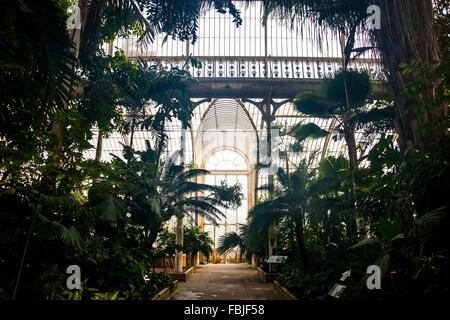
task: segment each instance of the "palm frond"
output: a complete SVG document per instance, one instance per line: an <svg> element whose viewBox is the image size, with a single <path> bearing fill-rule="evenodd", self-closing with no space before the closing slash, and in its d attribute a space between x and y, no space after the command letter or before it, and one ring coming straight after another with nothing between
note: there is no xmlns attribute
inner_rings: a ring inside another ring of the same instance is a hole
<svg viewBox="0 0 450 320"><path fill-rule="evenodd" d="M77 229L73 226L68 227L64 225L60 222L54 220L50 220L42 214L38 213L39 223L39 228L42 233L47 235L47 237L52 238L58 239L62 241L67 245L72 247L79 248L81 247L81 238L79 233Z"/></svg>
<svg viewBox="0 0 450 320"><path fill-rule="evenodd" d="M339 106L347 105L346 104L347 96L350 108L359 108L365 104L372 90L371 82L368 74L364 72L352 71L344 71L346 72L341 72L335 75L335 77L326 83L326 99L329 101L334 102ZM346 93L345 85L346 85L348 96Z"/></svg>
<svg viewBox="0 0 450 320"><path fill-rule="evenodd" d="M162 178L163 181L167 181L168 182L174 180L177 176L183 172L184 168L183 166L178 165L171 163L163 169L164 171Z"/></svg>
<svg viewBox="0 0 450 320"><path fill-rule="evenodd" d="M278 208L274 206L272 201L267 201L257 205L250 210L249 215L249 224L248 226L249 232L264 233L271 224L282 216L280 213L283 211L279 206Z"/></svg>
<svg viewBox="0 0 450 320"><path fill-rule="evenodd" d="M206 201L199 200L195 198L187 198L177 202L176 206L180 208L190 209L191 210L195 211L195 209L199 209L201 210L209 216L204 216L206 217L211 216L215 219L219 219L224 218L226 217L224 213L215 206L211 204Z"/></svg>
<svg viewBox="0 0 450 320"><path fill-rule="evenodd" d="M290 134L296 138L298 142L301 142L308 138L311 138L316 139L324 137L330 134L329 132L320 128L320 127L313 123L303 124L300 123L296 125L291 129Z"/></svg>
<svg viewBox="0 0 450 320"><path fill-rule="evenodd" d="M315 94L309 93L304 93L297 95L295 99L294 104L297 110L301 113L312 116L322 118L329 118L332 112L335 108L335 106L330 104L324 97Z"/></svg>
<svg viewBox="0 0 450 320"><path fill-rule="evenodd" d="M242 251L243 241L239 235L235 232L229 232L222 236L218 239L218 246L215 250L220 254L222 254L227 253L233 250L234 248L239 247L240 247Z"/></svg>
<svg viewBox="0 0 450 320"><path fill-rule="evenodd" d="M42 194L39 194L39 198L38 202L46 209L53 212L81 212L83 209L79 200L72 194L64 196L54 196Z"/></svg>
<svg viewBox="0 0 450 320"><path fill-rule="evenodd" d="M124 204L121 199L117 198L110 194L104 197L103 196L100 203L92 208L99 213L102 219L107 220L105 221L115 222L123 218L127 210Z"/></svg>
<svg viewBox="0 0 450 320"><path fill-rule="evenodd" d="M177 180L182 181L186 181L192 178L198 177L199 176L206 175L210 173L208 170L202 169L191 169L181 173L177 176Z"/></svg>

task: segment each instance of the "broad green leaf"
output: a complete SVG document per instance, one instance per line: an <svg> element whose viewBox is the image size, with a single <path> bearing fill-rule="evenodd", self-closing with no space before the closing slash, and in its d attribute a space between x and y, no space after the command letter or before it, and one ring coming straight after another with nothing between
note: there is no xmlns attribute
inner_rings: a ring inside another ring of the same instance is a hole
<svg viewBox="0 0 450 320"><path fill-rule="evenodd" d="M374 239L370 238L372 239L366 239L361 241L354 245L348 248L350 249L354 249L367 246L376 245L380 245L380 242L378 240Z"/></svg>
<svg viewBox="0 0 450 320"><path fill-rule="evenodd" d="M303 124L299 124L297 125L291 130L290 135L294 136L297 140L299 142L301 142L308 138L312 138L315 139L327 136L329 132L320 128L320 127L313 123L309 123L304 125Z"/></svg>

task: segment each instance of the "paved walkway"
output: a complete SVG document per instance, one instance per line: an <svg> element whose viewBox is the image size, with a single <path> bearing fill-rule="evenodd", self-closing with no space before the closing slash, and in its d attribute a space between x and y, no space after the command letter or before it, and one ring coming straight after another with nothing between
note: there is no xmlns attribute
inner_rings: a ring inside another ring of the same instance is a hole
<svg viewBox="0 0 450 320"><path fill-rule="evenodd" d="M178 282L178 289L170 300L281 300L284 298L274 291L273 283L265 283L258 277L256 269L250 267L245 263L241 264L213 264L201 265L197 267L195 272L187 282Z"/></svg>

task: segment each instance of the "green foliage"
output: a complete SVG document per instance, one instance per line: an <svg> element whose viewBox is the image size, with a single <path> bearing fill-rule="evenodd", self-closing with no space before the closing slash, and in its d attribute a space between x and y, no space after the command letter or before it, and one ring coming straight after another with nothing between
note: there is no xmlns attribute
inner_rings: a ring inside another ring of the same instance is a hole
<svg viewBox="0 0 450 320"><path fill-rule="evenodd" d="M185 86L194 79L185 71L175 68L166 70L159 65L128 61L120 51L109 57L99 48L102 41L111 41L117 36L136 34L144 45L160 31L175 38L196 41L199 12L211 5L220 13L229 12L240 26L239 12L230 0L192 1L90 1L77 57L66 26L68 1L7 1L0 3L0 256L0 299L49 299L92 300L151 299L161 288L173 286L171 277L153 271L154 262L164 254L179 249L192 255L201 252L207 257L212 251L212 239L196 228L185 227L184 247L176 248L174 233L163 232L165 222L174 217L201 215L213 223L224 216L221 208L233 208L241 205L241 186L212 186L195 182L209 172L162 160L167 144L166 124L176 118L188 129L194 109ZM396 149L394 137L383 134L377 144L355 163L368 160L369 167L350 172L353 162L341 157L325 157L316 170L309 170L305 161L278 172L272 199L260 199L250 213L249 226L223 236L218 252L226 252L239 245L242 254L263 256L267 253L268 227L276 223L278 253L290 257L279 275L279 281L302 299L328 299L327 293L343 272L352 269L352 275L343 299L351 299L437 296L448 294L448 229L449 205L445 185L450 179L449 160L448 117L444 115L418 125L421 132L444 129L443 139L433 141L424 152L401 153ZM366 73L344 71L325 81L318 94L303 93L294 100L298 111L311 116L338 119L337 133L351 137L355 130L364 130L368 136L393 129L393 108L391 102L381 102L371 111L363 108L372 88ZM350 59L369 48L353 48L356 28L366 17L367 1L263 1L267 11L286 18L300 14L345 33L345 68ZM407 102L411 96L427 96L418 103L409 103L407 112L417 113L420 122L440 106L448 104L448 60L430 68L416 59L399 67L414 80L406 84L398 101ZM94 126L105 136L114 131L131 133L130 144L109 163L83 159L83 154L90 146ZM329 133L313 124L297 125L291 132L298 140L291 150L302 151L301 142L309 137L320 138ZM377 263L382 269L383 292L368 292L365 286L366 266ZM65 287L67 265L78 264L82 271L82 290L72 292ZM152 135L144 151L135 151L133 140L135 130L148 130ZM446 53L448 33L444 25L439 36L440 45ZM442 13L435 18L444 22L448 20L439 1L435 9ZM145 111L149 103L156 107L156 114L150 117ZM59 138L51 132L58 124L63 128ZM161 250L155 251L152 245L157 238ZM202 66L196 59L190 59L193 67ZM123 121L123 107L129 116ZM352 232L353 221L358 229Z"/></svg>
<svg viewBox="0 0 450 320"><path fill-rule="evenodd" d="M299 144L300 143L304 140L309 137L316 139L327 136L329 132L320 128L320 127L313 123L309 123L304 125L300 123L298 124L292 128L291 133L297 140Z"/></svg>
<svg viewBox="0 0 450 320"><path fill-rule="evenodd" d="M200 253L208 259L213 252L213 246L214 242L208 235L208 234L202 231L198 227L192 226L184 226L184 231L183 246L178 246L175 241L176 237L175 232L171 231L163 230L159 235L157 242L157 244L161 254L167 254L171 255L175 254L175 250L179 250L189 255L194 256L198 253Z"/></svg>
<svg viewBox="0 0 450 320"><path fill-rule="evenodd" d="M450 78L449 80L450 63L447 58L439 63L436 62L430 66L418 59L414 59L407 64L403 63L398 66L403 74L412 76L412 80L405 84L404 88L400 93L396 100L403 103L410 102L412 96L427 96L428 92L433 92L432 96L424 100L422 99L413 103L408 103L407 112L414 112L417 116L421 124L417 130L422 134L439 129L439 135L446 134L450 123L448 115L448 111L450 103ZM443 106L446 106L447 114L438 114L438 116L432 117L433 111L438 110Z"/></svg>
<svg viewBox="0 0 450 320"><path fill-rule="evenodd" d="M357 168L357 147L355 142L355 130L364 130L366 136L370 137L383 132L393 129L393 120L395 116L395 110L385 101L378 101L370 110L365 110L364 106L369 102L368 99L372 91L372 87L370 79L367 73L352 71L338 72L333 78L323 80L321 88L317 94L308 93L298 94L294 102L296 109L301 113L315 117L324 118L333 118L339 124L334 128L335 132L329 133L313 123L303 124L298 124L291 129L290 134L296 138L299 144L307 138L318 139L333 133L335 139L344 137L347 145L351 168ZM352 171L351 175L353 178L354 174Z"/></svg>
<svg viewBox="0 0 450 320"><path fill-rule="evenodd" d="M364 105L372 89L370 79L367 73L351 71L337 73L332 80L325 82L326 90L326 99L333 102L342 109L346 105L348 96L349 104L350 109L358 109Z"/></svg>
<svg viewBox="0 0 450 320"><path fill-rule="evenodd" d="M303 301L308 300L313 300L317 301L329 299L327 296L330 285L333 281L333 270L329 268L329 269L320 270L312 274L305 273L302 266L298 264L288 262L286 265L278 275L277 280L281 285L287 288L299 298Z"/></svg>
<svg viewBox="0 0 450 320"><path fill-rule="evenodd" d="M187 72L177 69L164 70L160 65L150 66L143 62L132 63L119 52L109 57L100 48L100 41L131 32L139 33L142 41L151 39L159 28L166 28L169 32L187 27L167 21L146 20L140 10L151 4L145 1L106 1L93 6L91 1L83 30L78 61L66 25L66 1L48 1L39 4L32 1L7 1L1 5L3 19L0 35L4 49L0 55L0 77L2 101L0 105L0 200L2 204L0 211L0 265L2 298L67 299L149 299L164 286L171 284L171 280L163 275L149 274L156 256L151 246L165 222L173 216L197 213L214 220L222 216L220 208L239 204L241 198L239 186L215 187L192 182L207 171L193 169L189 170L161 160L167 141L165 124L176 118L188 127L192 114L192 106L186 90L186 83L193 80ZM124 146L123 160L118 156L108 164L84 159L84 152L92 147L89 142L94 125L105 136L114 131L131 133L130 146ZM66 267L73 264L79 265L82 271L84 291L68 292L65 287ZM133 134L136 129L149 130L153 135L145 151L136 152L133 147ZM192 250L201 250L206 256L210 251L210 240L195 232ZM50 132L57 122L63 127L61 140ZM157 108L156 114L150 118L144 111L149 102ZM234 8L231 3L216 3L212 2L219 11L223 6ZM200 8L187 6L184 1L181 8L195 12ZM131 121L123 121L123 107L130 116ZM207 191L209 196L196 197L191 194ZM177 10L173 15L183 14Z"/></svg>
<svg viewBox="0 0 450 320"><path fill-rule="evenodd" d="M227 253L231 251L238 246L241 251L245 251L246 250L245 246L244 241L236 232L229 232L219 238L218 246L217 250L218 254L223 254Z"/></svg>
<svg viewBox="0 0 450 320"><path fill-rule="evenodd" d="M437 297L447 294L448 286L448 274L444 271L448 266L447 228L448 224L448 207L435 208L426 213L418 211L412 203L413 194L422 191L421 198L431 196L424 191L432 188L434 179L445 177L448 167L442 156L447 153L446 142L440 142L433 155L422 157L418 160L415 155L401 154L394 146L392 137L383 135L380 140L368 154L370 165L356 180L356 204L354 210L348 211L345 207L347 169L348 163L344 158L327 158L321 162L309 190L315 195L308 206L309 222L305 231L305 240L313 258L315 269L308 269L299 261L288 259L289 263L282 269L277 280L292 291L301 299L329 299L328 292L346 270L352 270L352 277L344 283L347 287L341 299L347 300L364 299L376 299L383 300L401 297ZM366 288L366 267L373 264L381 267L383 291L371 291ZM359 233L358 239L348 237L346 229L348 214L357 218ZM279 225L278 230L286 234L286 228ZM414 160L415 168L406 164ZM289 241L284 241L285 245L292 246ZM296 251L286 250L288 255ZM429 180L421 174L430 176ZM280 234L278 238L287 237Z"/></svg>
<svg viewBox="0 0 450 320"><path fill-rule="evenodd" d="M315 117L326 118L330 118L330 113L334 111L335 106L329 103L324 97L320 96L310 93L303 93L296 96L295 105L298 111L304 114L310 115Z"/></svg>
<svg viewBox="0 0 450 320"><path fill-rule="evenodd" d="M382 133L380 141L359 159L353 159L349 151L349 159L329 157L322 160L316 173L310 179L308 191L312 195L306 209L297 204L296 209L308 212L305 232L306 244L312 255L315 268L309 270L293 256L278 276L278 281L297 295L300 300L315 299L330 299L327 293L343 272L351 269L353 275L344 283L347 287L340 300L391 300L402 298L434 299L443 296L448 297L448 266L448 237L445 232L448 228L448 196L443 186L449 181L448 168L449 150L447 105L448 101L448 1L433 2L434 18L439 24L438 39L443 59L434 65L427 65L416 59L399 65L405 76L391 82L394 87L405 88L399 98L391 100L405 104L405 111L399 104L395 105L390 101L378 102L374 109L366 110L363 106L371 88L366 75L344 72L336 75L334 79L327 80L317 94L305 93L297 96L295 102L298 111L314 117L327 118L334 117L339 123L336 138L345 137L349 150L355 130L362 131L369 140ZM350 59L371 48L354 48L357 27L366 28L367 7L373 3L366 1L341 1L300 0L296 1L264 1L265 16L272 15L289 21L294 27L309 19L317 24L328 26L344 35L345 39L343 70L347 69ZM426 2L411 3L399 1L391 5L398 8L401 17L381 34L389 37L390 31L404 28L408 40L414 33L414 15L424 15L418 8ZM414 144L417 137L426 139L427 150L414 150L404 153L398 151L395 138L384 133L394 130L394 115L398 118L407 117L406 121L396 121L401 144ZM382 290L367 291L365 269L372 264L378 264L382 270ZM280 220L277 225L279 244L293 248L298 245L298 240L289 241L290 228ZM375 38L384 56L389 56L393 51L382 45L383 41L391 41L393 50L398 39L385 39L375 32ZM347 228L354 217L358 228L356 236L350 237ZM420 128L406 135L399 126L405 125ZM369 166L350 172L349 167L357 167L364 160L368 160ZM268 204L262 204L268 214L268 221L275 217ZM392 13L383 1L378 1L379 6ZM432 47L433 37L429 38L424 45ZM318 29L311 32L316 36L324 34ZM394 76L397 66L388 71ZM409 120L416 113L418 121ZM409 21L410 25L405 28L403 20ZM301 142L307 134L297 136ZM415 79L407 84L404 80L409 78ZM299 29L306 34L312 31ZM279 203L278 208L287 204Z"/></svg>
<svg viewBox="0 0 450 320"><path fill-rule="evenodd" d="M317 117L329 118L335 115L343 116L346 112L355 112L365 104L372 89L369 76L365 73L350 71L337 73L333 78L324 80L319 94L313 94L309 93L301 94L296 97L295 104L298 111L305 114Z"/></svg>
<svg viewBox="0 0 450 320"><path fill-rule="evenodd" d="M191 39L193 44L197 39L198 22L201 11L208 7L214 7L218 12L223 14L228 12L233 17L233 21L238 28L242 24L242 20L239 15L239 12L231 0L209 0L205 1L199 0L193 0L189 1L177 0L167 2L163 0L153 0L149 1L142 1L143 7L150 20L159 20L161 25L160 30L170 36L182 40L187 40Z"/></svg>

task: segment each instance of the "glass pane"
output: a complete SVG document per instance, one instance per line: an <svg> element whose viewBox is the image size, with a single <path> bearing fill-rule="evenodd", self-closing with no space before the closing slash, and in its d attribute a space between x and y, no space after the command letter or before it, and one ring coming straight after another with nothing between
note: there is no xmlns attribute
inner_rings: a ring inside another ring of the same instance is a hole
<svg viewBox="0 0 450 320"><path fill-rule="evenodd" d="M236 227L234 226L227 226L227 233L234 232L236 232Z"/></svg>
<svg viewBox="0 0 450 320"><path fill-rule="evenodd" d="M237 178L237 177L233 175L229 175L228 177L227 175L227 184L231 186L236 184Z"/></svg>
<svg viewBox="0 0 450 320"><path fill-rule="evenodd" d="M205 184L214 185L215 185L215 177L212 175L207 175L205 178Z"/></svg>
<svg viewBox="0 0 450 320"><path fill-rule="evenodd" d="M216 175L216 185L221 185L219 184L223 181L226 181L226 177L223 175Z"/></svg>
<svg viewBox="0 0 450 320"><path fill-rule="evenodd" d="M242 187L242 192L244 196L245 200L247 198L248 194L247 176L243 175L241 175L237 177L237 178Z"/></svg>
<svg viewBox="0 0 450 320"><path fill-rule="evenodd" d="M204 228L204 232L208 233L208 235L212 240L214 237L214 227L213 225L209 225L205 224Z"/></svg>
<svg viewBox="0 0 450 320"><path fill-rule="evenodd" d="M243 200L242 202L242 206L237 209L238 215L238 223L242 224L246 224L247 223L248 207L248 202L247 200Z"/></svg>
<svg viewBox="0 0 450 320"><path fill-rule="evenodd" d="M217 227L216 228L216 240L215 238L216 248L217 248L219 244L219 241L220 237L224 235L225 233L225 226L221 225Z"/></svg>
<svg viewBox="0 0 450 320"><path fill-rule="evenodd" d="M228 209L227 216L227 223L234 224L236 223L237 219L237 214L236 209L230 209L229 211Z"/></svg>
<svg viewBox="0 0 450 320"><path fill-rule="evenodd" d="M219 170L235 170L235 166L233 162L229 161L223 161L219 163L216 169Z"/></svg>

